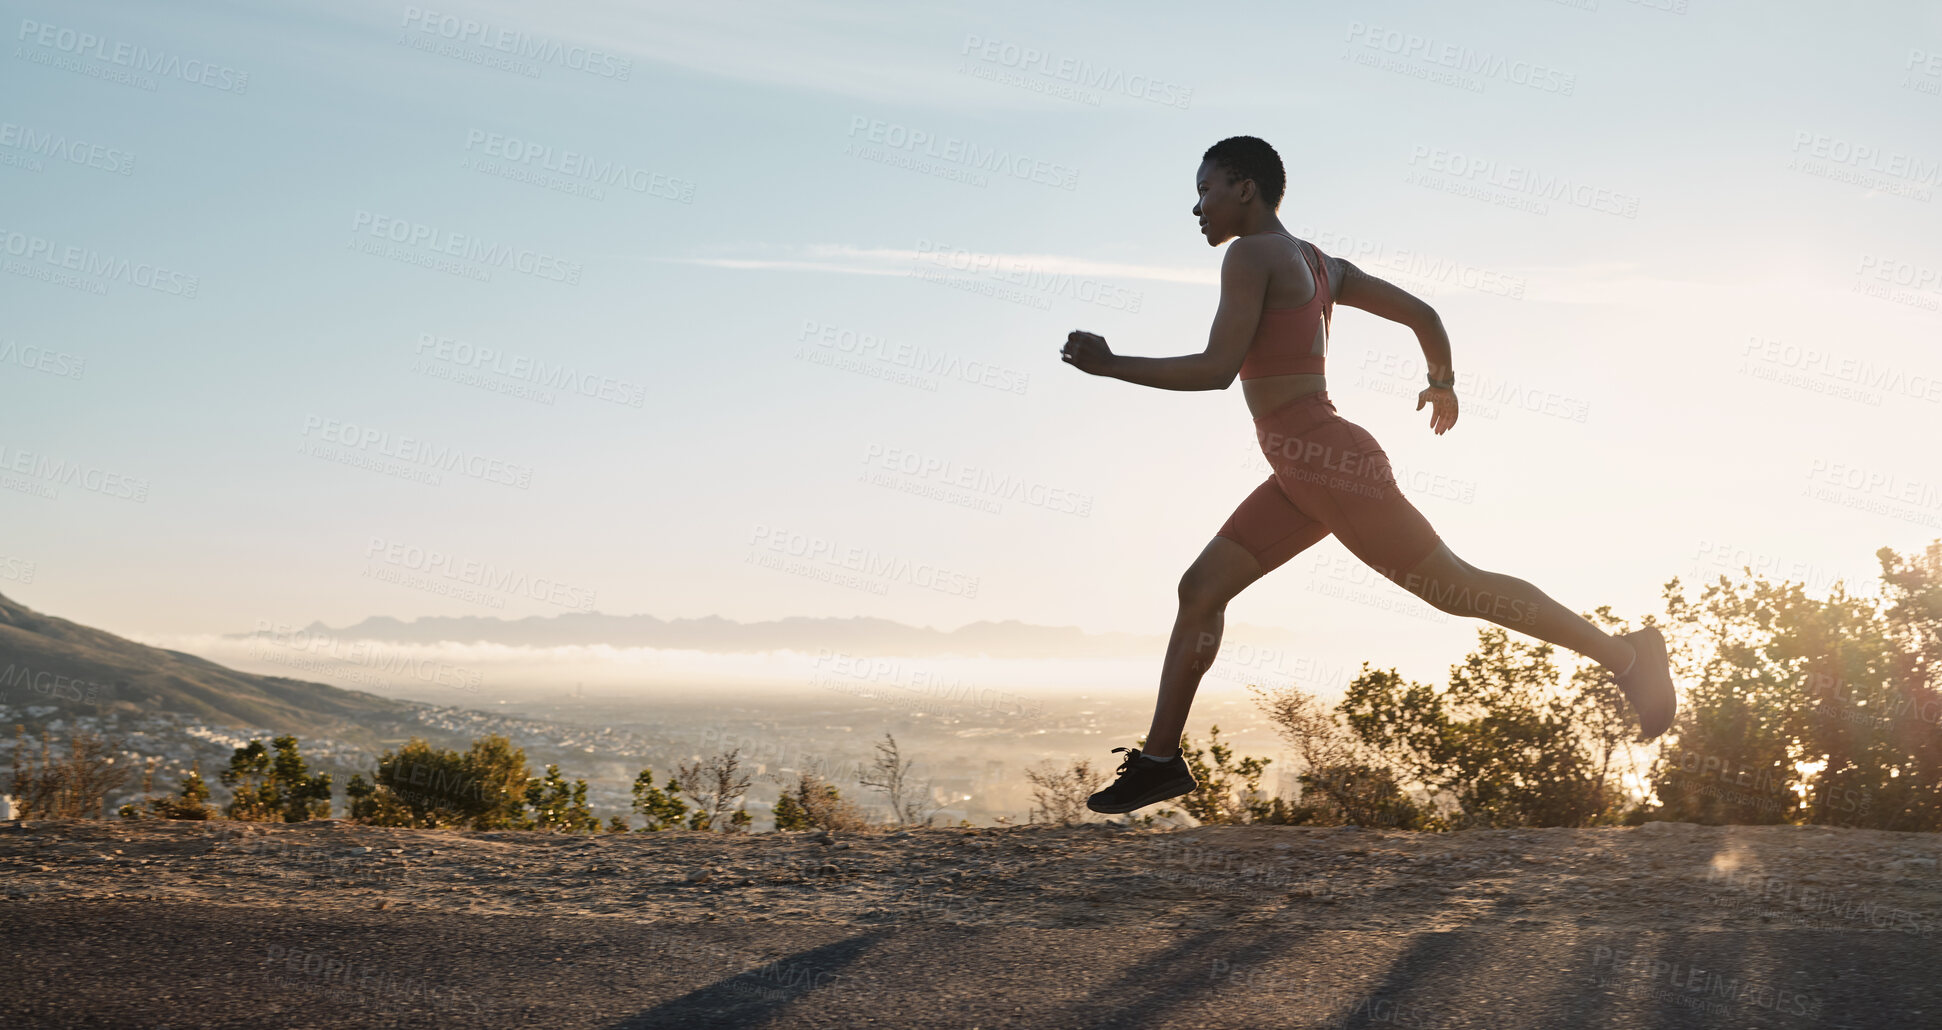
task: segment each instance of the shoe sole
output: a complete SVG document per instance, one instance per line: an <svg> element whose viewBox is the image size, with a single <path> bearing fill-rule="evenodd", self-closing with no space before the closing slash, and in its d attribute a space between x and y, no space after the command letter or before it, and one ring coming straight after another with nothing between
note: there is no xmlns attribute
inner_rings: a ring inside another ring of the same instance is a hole
<svg viewBox="0 0 1942 1030"><path fill-rule="evenodd" d="M1662 633L1654 626L1625 636L1633 643L1637 657L1629 677L1619 680L1619 685L1640 721L1642 734L1638 742L1647 742L1663 734L1673 723L1677 710L1677 694L1670 678L1669 662Z"/></svg>
<svg viewBox="0 0 1942 1030"><path fill-rule="evenodd" d="M1122 814L1166 800L1193 792L1198 788L1198 782L1190 779L1182 787L1179 780L1157 787L1132 802L1119 805L1102 806L1089 798L1086 804L1089 810L1103 814Z"/></svg>

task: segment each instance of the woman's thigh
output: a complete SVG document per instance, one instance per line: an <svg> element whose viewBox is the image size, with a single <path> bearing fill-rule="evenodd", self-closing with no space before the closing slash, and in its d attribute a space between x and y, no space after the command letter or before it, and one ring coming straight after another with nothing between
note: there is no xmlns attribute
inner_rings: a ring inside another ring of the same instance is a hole
<svg viewBox="0 0 1942 1030"><path fill-rule="evenodd" d="M1259 568L1259 575L1264 575L1327 535L1330 529L1290 500L1275 475L1270 475L1240 503L1217 532L1216 539L1224 538L1239 544L1253 556Z"/></svg>
<svg viewBox="0 0 1942 1030"><path fill-rule="evenodd" d="M1352 554L1393 582L1401 583L1410 570L1437 549L1440 539L1426 518L1400 491L1385 453L1367 430L1336 416L1291 437L1271 455L1277 482L1291 504L1332 532Z"/></svg>

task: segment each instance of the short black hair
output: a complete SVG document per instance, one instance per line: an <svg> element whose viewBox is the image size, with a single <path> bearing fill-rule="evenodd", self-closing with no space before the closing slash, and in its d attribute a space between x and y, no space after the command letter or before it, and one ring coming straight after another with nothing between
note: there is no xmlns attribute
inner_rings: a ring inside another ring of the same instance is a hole
<svg viewBox="0 0 1942 1030"><path fill-rule="evenodd" d="M1222 140L1210 147L1203 155L1203 161L1211 161L1228 172L1233 181L1253 179L1261 195L1271 209L1277 209L1285 191L1286 177L1282 162L1275 150L1266 141L1250 136L1234 136Z"/></svg>

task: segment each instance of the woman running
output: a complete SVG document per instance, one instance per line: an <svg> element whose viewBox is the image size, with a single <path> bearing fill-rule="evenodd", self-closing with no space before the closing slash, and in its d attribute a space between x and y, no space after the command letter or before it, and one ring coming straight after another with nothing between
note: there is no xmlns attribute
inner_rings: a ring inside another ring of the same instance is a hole
<svg viewBox="0 0 1942 1030"><path fill-rule="evenodd" d="M1208 148L1196 173L1200 230L1211 247L1233 240L1222 262L1220 302L1204 352L1160 358L1115 355L1097 334L1074 330L1062 349L1062 359L1082 371L1165 390L1221 390L1238 378L1272 474L1241 502L1178 582L1178 612L1166 654L1146 750L1128 747L1114 783L1089 798L1089 809L1120 814L1191 792L1198 786L1177 748L1198 683L1219 650L1225 605L1248 585L1331 533L1362 562L1443 612L1479 617L1583 655L1611 669L1641 723L1643 741L1664 733L1677 708L1663 636L1653 627L1616 636L1606 633L1524 580L1475 568L1456 557L1396 485L1386 455L1368 432L1338 415L1325 390L1323 371L1333 302L1338 301L1407 326L1416 333L1427 360L1428 382L1416 408L1431 407L1430 429L1439 436L1455 424L1458 410L1449 340L1437 312L1420 298L1291 236L1275 216L1287 182L1282 162L1269 143L1237 135Z"/></svg>

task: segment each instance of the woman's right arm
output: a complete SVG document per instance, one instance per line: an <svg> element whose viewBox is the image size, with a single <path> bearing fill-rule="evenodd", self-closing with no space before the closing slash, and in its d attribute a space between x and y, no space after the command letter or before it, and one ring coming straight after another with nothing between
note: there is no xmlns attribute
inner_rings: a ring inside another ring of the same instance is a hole
<svg viewBox="0 0 1942 1030"><path fill-rule="evenodd" d="M1459 407L1453 388L1454 376L1449 338L1437 312L1426 302L1389 282L1365 273L1348 261L1338 258L1343 268L1343 279L1337 302L1361 309L1407 326L1415 332L1425 357L1428 374L1432 380L1452 384L1449 388L1430 386L1419 392L1417 411L1428 405L1433 409L1429 428L1439 436L1456 423Z"/></svg>
<svg viewBox="0 0 1942 1030"><path fill-rule="evenodd" d="M1437 312L1423 300L1393 284L1364 272L1346 259L1335 258L1342 266L1344 278L1336 302L1367 311L1406 326L1416 333L1425 357L1428 373L1438 381L1451 382L1454 376L1449 338Z"/></svg>

